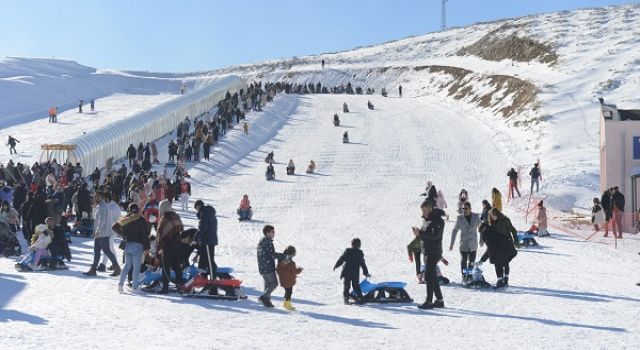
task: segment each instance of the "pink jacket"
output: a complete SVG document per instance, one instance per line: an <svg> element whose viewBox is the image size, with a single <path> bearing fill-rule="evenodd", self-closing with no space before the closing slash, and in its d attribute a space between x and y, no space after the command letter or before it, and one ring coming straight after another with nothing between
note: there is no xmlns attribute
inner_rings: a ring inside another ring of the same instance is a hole
<svg viewBox="0 0 640 350"><path fill-rule="evenodd" d="M547 224L547 219L546 208L542 207L543 208L538 208L538 210L536 218L537 226L540 228L546 229L548 225Z"/></svg>
<svg viewBox="0 0 640 350"><path fill-rule="evenodd" d="M239 209L249 209L251 207L249 199L247 199L243 198L240 203Z"/></svg>

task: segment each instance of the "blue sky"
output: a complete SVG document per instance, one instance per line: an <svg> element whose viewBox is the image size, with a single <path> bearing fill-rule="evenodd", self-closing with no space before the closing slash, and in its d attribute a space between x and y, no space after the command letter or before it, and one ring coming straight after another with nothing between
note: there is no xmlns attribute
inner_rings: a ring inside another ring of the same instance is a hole
<svg viewBox="0 0 640 350"><path fill-rule="evenodd" d="M438 30L440 26L440 0L242 0L209 1L203 0L62 0L48 1L26 0L0 0L0 57L11 56L68 58L95 67L179 72L203 70L269 59L344 50ZM585 0L448 0L448 23L452 26L460 26L479 22L545 12L628 3L636 3L640 1Z"/></svg>

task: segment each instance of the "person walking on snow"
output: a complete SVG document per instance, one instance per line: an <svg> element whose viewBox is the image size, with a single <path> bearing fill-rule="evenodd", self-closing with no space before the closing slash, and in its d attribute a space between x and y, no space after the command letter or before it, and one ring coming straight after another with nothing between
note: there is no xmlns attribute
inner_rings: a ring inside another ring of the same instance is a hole
<svg viewBox="0 0 640 350"><path fill-rule="evenodd" d="M540 237L544 237L549 236L548 229L547 231L548 223L546 209L544 206L543 201L540 201L538 205L535 221L538 228L538 236Z"/></svg>
<svg viewBox="0 0 640 350"><path fill-rule="evenodd" d="M9 134L7 145L9 146L10 150L10 155L17 154L19 153L15 150L16 143L20 143L20 141L14 138L10 135Z"/></svg>
<svg viewBox="0 0 640 350"><path fill-rule="evenodd" d="M343 294L344 304L349 305L350 288L353 288L356 295L356 304L360 305L364 303L363 295L360 286L360 269L362 268L363 273L366 277L370 277L370 275L364 259L364 254L361 249L361 240L358 238L354 238L351 242L351 248L347 248L343 253L334 266L334 272L338 267L343 266L342 271L340 276L343 281Z"/></svg>
<svg viewBox="0 0 640 350"><path fill-rule="evenodd" d="M95 210L94 233L94 255L93 262L89 271L83 274L87 276L96 276L96 273L100 259L101 251L109 258L114 268L114 271L110 276L114 277L120 275L121 269L115 256L111 249L109 240L112 234L112 230L110 218L109 207L106 200L108 194L98 194L98 198L99 202Z"/></svg>
<svg viewBox="0 0 640 350"><path fill-rule="evenodd" d="M115 247L115 239L117 234L111 229L116 222L120 219L121 215L121 209L119 205L110 194L105 194L104 198L107 203L108 209L108 221L107 225L111 230L111 234L109 238L109 247L114 256L116 252ZM97 269L98 272L105 272L108 257L106 254L102 254L102 259L100 264ZM113 271L116 267L112 265L107 270Z"/></svg>
<svg viewBox="0 0 640 350"><path fill-rule="evenodd" d="M147 255L150 248L149 236L150 228L146 221L139 213L139 208L137 204L131 203L128 208L128 214L116 222L113 228L115 232L122 236L125 242L125 265L122 271L118 285L118 290L121 294L123 291L124 281L130 272L132 272L132 291L136 291L139 286L139 281L140 269L143 256Z"/></svg>
<svg viewBox="0 0 640 350"><path fill-rule="evenodd" d="M180 182L180 193L179 198L181 205L182 210L186 212L188 209L189 200L191 193L191 187L189 182L188 182L183 178Z"/></svg>
<svg viewBox="0 0 640 350"><path fill-rule="evenodd" d="M292 291L295 284L297 275L303 271L303 268L297 267L295 262L292 260L296 254L296 249L292 246L288 246L283 253L285 257L278 262L276 270L281 286L285 289L284 302L284 308L290 311L294 311L296 310L291 303Z"/></svg>
<svg viewBox="0 0 640 350"><path fill-rule="evenodd" d="M507 174L509 178L509 190L511 198L515 198L515 194L514 191L517 192L518 196L521 197L520 190L519 192L518 185L518 172L512 167Z"/></svg>
<svg viewBox="0 0 640 350"><path fill-rule="evenodd" d="M442 218L443 214L436 206L435 201L427 199L421 205L423 223L421 228L413 227L412 229L415 236L419 236L422 239L424 260L426 266L425 277L427 292L426 301L417 307L423 309L444 308L443 296L437 280L436 266L442 257L442 242L443 232L445 224ZM436 302L433 302L434 293L436 298Z"/></svg>
<svg viewBox="0 0 640 350"><path fill-rule="evenodd" d="M91 99L90 104L90 108L92 112L95 110L95 100L93 99Z"/></svg>
<svg viewBox="0 0 640 350"><path fill-rule="evenodd" d="M420 195L422 196L426 196L426 199L435 201L437 198L437 190L435 186L436 185L433 185L431 181L428 181L427 183L427 187L425 188L425 192Z"/></svg>
<svg viewBox="0 0 640 350"><path fill-rule="evenodd" d="M535 163L533 168L530 170L529 174L531 177L531 187L530 192L532 195L534 185L535 183L536 189L536 193L540 192L539 191L539 183L542 178L540 169L538 163Z"/></svg>
<svg viewBox="0 0 640 350"><path fill-rule="evenodd" d="M478 247L478 228L481 222L479 215L471 211L471 204L467 202L462 205L463 213L457 217L456 223L451 234L451 242L449 248L450 252L453 248L456 240L457 231L461 232L460 239L461 271L464 280L465 272L464 271L471 268L476 259L476 255Z"/></svg>
<svg viewBox="0 0 640 350"><path fill-rule="evenodd" d="M438 209L442 210L444 213L446 208L447 210L447 204L443 194L441 190L438 190L437 193L436 204ZM449 220L449 216L447 213L446 216L447 220Z"/></svg>
<svg viewBox="0 0 640 350"><path fill-rule="evenodd" d="M194 207L197 213L196 215L199 220L198 225L198 229L193 239L199 244L198 251L199 259L197 268L206 270L209 280L215 279L217 267L215 260L215 248L218 244L218 236L217 232L218 224L215 210L211 205L206 205L200 200L195 202Z"/></svg>
<svg viewBox="0 0 640 350"><path fill-rule="evenodd" d="M82 110L84 102L81 98L79 101L79 113L83 113L83 110Z"/></svg>
<svg viewBox="0 0 640 350"><path fill-rule="evenodd" d="M275 236L275 228L270 225L265 225L263 228L263 234L264 236L260 241L257 247L257 259L259 272L263 279L264 283L264 293L259 297L259 301L266 307L274 307L270 300L272 292L277 288L278 284L275 261L276 259L280 260L285 258L285 255L276 252L273 244L273 240Z"/></svg>

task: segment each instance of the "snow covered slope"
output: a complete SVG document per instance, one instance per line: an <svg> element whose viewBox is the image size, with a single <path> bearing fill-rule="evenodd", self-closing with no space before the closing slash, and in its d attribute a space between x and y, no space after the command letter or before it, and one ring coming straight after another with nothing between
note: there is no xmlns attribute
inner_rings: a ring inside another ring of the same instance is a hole
<svg viewBox="0 0 640 350"><path fill-rule="evenodd" d="M463 106L465 111L480 111L476 115L495 131L493 139L502 143L512 158L511 163L526 170L540 157L546 174L544 185L550 195L549 204L553 207L566 211L588 207L594 194L598 191L598 95L624 108L640 108L640 30L637 24L640 20L640 5L630 5L545 14L468 26L357 49L350 51L269 61L253 65L230 67L213 72L213 74L231 73L244 75L250 78L301 83L321 83L332 86L350 82L356 86L379 88L386 87L392 96L396 95L398 85L403 84L405 97L435 95L454 101ZM320 63L324 58L328 67L322 71Z"/></svg>
<svg viewBox="0 0 640 350"><path fill-rule="evenodd" d="M341 349L412 349L427 346L435 349L493 347L500 348L539 348L630 349L640 342L637 288L630 281L630 273L636 270L639 241L627 238L616 252L608 241L591 242L552 230L552 238L541 239L542 249L522 249L512 264L510 288L501 292L469 290L459 287L459 252L444 252L451 264L441 269L455 283L443 289L447 309L422 312L413 305L342 306L339 273L332 271L333 264L353 237L361 237L368 265L375 281L396 280L407 281L409 294L418 302L424 301L425 287L414 282L414 266L407 261L406 245L412 238L410 227L417 224L424 181L431 179L446 193L450 207L456 206L452 198L462 186L468 190L475 211L496 183L503 183L503 169L491 165L506 163L510 155L492 142L492 130L456 105L435 97L412 99L370 97L377 110L366 110L367 96L281 96L263 112L249 114L250 136L233 129L212 152L212 161L191 168L194 201L200 198L217 207L220 243L215 256L220 266L233 266L250 299L238 302L185 299L175 295L118 295L113 277L84 278L81 274L91 262L93 242L75 238L69 272L20 274L12 270L12 261L0 257L0 346L21 349L41 347L73 349L97 348L106 343L115 348L154 348L173 344L177 336L180 346L225 349L279 349L286 347ZM263 224L275 224L277 251L293 244L298 249L297 263L305 268L294 289L293 302L299 311L288 313L281 308L282 288L275 291L277 309L266 310L256 301L262 286L254 254ZM254 222L237 222L234 212L243 193L250 196L255 211ZM273 149L275 153L277 181L265 182L263 157ZM335 128L330 119L346 100L353 112L340 115L343 126ZM285 176L285 164L291 157L296 163L299 175ZM319 164L315 175L301 173L311 158ZM507 209L518 227L525 227L518 212ZM189 227L196 224L193 212L181 213ZM341 134L348 130L353 143L341 144ZM496 277L487 263L485 276L492 284ZM444 246L448 246L452 222L446 224Z"/></svg>

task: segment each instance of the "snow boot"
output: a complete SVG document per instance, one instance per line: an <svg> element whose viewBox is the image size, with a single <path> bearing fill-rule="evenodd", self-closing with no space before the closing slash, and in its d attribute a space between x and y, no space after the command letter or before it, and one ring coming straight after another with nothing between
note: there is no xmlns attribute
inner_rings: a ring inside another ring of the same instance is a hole
<svg viewBox="0 0 640 350"><path fill-rule="evenodd" d="M95 276L97 275L96 270L96 268L92 266L89 271L82 273L86 276Z"/></svg>
<svg viewBox="0 0 640 350"><path fill-rule="evenodd" d="M118 289L117 289L119 293L122 293L120 294L124 293L124 289L122 285L118 285Z"/></svg>
<svg viewBox="0 0 640 350"><path fill-rule="evenodd" d="M114 271L115 268L114 265L110 265L107 269L109 271Z"/></svg>
<svg viewBox="0 0 640 350"><path fill-rule="evenodd" d="M492 288L497 289L498 289L506 287L507 285L503 277L497 281L495 286Z"/></svg>
<svg viewBox="0 0 640 350"><path fill-rule="evenodd" d="M350 303L349 304L349 299L348 298L344 298L343 303L344 301L344 305L349 305Z"/></svg>
<svg viewBox="0 0 640 350"><path fill-rule="evenodd" d="M109 275L112 277L116 277L120 275L121 271L121 269L119 265L115 265L114 267L114 271Z"/></svg>
<svg viewBox="0 0 640 350"><path fill-rule="evenodd" d="M106 272L106 266L104 264L100 263L97 268L96 271L99 272Z"/></svg>
<svg viewBox="0 0 640 350"><path fill-rule="evenodd" d="M505 275L503 278L504 283L505 287L508 286L509 286L509 276Z"/></svg>
<svg viewBox="0 0 640 350"><path fill-rule="evenodd" d="M443 300L437 300L433 303L433 307L436 308L443 308L445 307L444 302Z"/></svg>
<svg viewBox="0 0 640 350"><path fill-rule="evenodd" d="M429 310L434 308L434 304L430 302L426 302L418 306L419 309L425 310Z"/></svg>
<svg viewBox="0 0 640 350"><path fill-rule="evenodd" d="M259 299L259 301L264 305L262 306L269 307L274 307L274 306L271 302L268 297L264 296L260 296Z"/></svg>
<svg viewBox="0 0 640 350"><path fill-rule="evenodd" d="M284 308L289 311L295 311L296 309L292 304L290 300L285 300L284 303Z"/></svg>

